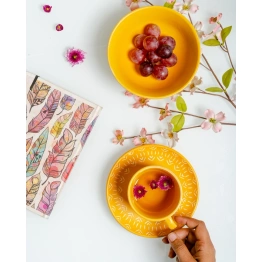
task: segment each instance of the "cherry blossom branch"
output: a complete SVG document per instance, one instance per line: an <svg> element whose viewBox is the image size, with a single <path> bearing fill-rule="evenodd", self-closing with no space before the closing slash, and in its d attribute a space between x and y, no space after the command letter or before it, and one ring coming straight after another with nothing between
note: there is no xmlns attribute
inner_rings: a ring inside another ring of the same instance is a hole
<svg viewBox="0 0 262 262"><path fill-rule="evenodd" d="M138 135L134 136L125 137L123 136L124 139L132 139L136 137L138 137ZM146 135L159 135L162 133L160 132L157 132L148 134Z"/></svg>
<svg viewBox="0 0 262 262"><path fill-rule="evenodd" d="M200 62L200 66L201 65L205 68L210 71L210 69L206 66Z"/></svg>
<svg viewBox="0 0 262 262"><path fill-rule="evenodd" d="M177 113L181 113L185 115L191 116L202 119L206 119L206 117L204 117L188 113L183 112L176 110L172 110L170 109L169 111ZM157 107L146 104L146 106L156 109L163 110L165 110L165 108Z"/></svg>
<svg viewBox="0 0 262 262"><path fill-rule="evenodd" d="M228 56L229 57L230 63L236 75L236 71L231 58L229 50L227 44L226 40L224 41ZM223 30L223 27L222 27L221 23L219 23L222 30Z"/></svg>
<svg viewBox="0 0 262 262"><path fill-rule="evenodd" d="M229 101L227 97L217 94L209 93L202 90L198 88L198 90L199 90L201 91L196 91L193 93L204 94L214 96L218 96L228 101ZM183 90L182 92L191 92L189 91Z"/></svg>

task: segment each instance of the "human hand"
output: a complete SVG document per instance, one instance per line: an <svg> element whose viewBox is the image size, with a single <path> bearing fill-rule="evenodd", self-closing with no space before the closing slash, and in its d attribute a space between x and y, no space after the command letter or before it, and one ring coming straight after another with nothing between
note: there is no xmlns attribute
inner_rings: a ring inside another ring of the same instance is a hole
<svg viewBox="0 0 262 262"><path fill-rule="evenodd" d="M167 244L170 243L171 246L169 254L170 259L176 257L179 262L197 262L195 261L204 262L215 262L215 249L210 238L209 234L204 222L199 220L187 217L175 217L178 227L166 237L162 241ZM185 226L185 225L189 228L181 228Z"/></svg>

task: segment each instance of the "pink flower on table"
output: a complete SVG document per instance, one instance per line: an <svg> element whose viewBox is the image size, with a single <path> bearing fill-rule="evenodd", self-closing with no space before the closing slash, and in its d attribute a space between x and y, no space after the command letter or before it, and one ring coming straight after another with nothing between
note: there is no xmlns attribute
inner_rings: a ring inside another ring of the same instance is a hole
<svg viewBox="0 0 262 262"><path fill-rule="evenodd" d="M75 65L83 62L85 58L85 52L79 49L70 48L67 50L66 57L68 62L73 66Z"/></svg>
<svg viewBox="0 0 262 262"><path fill-rule="evenodd" d="M193 0L184 0L184 2L182 3L177 3L174 5L174 9L182 14L188 14L188 12L192 13L196 13L198 11L199 7L198 5L192 4Z"/></svg>
<svg viewBox="0 0 262 262"><path fill-rule="evenodd" d="M217 17L211 17L209 18L209 22L210 24L217 23L222 17L222 13L219 13Z"/></svg>
<svg viewBox="0 0 262 262"><path fill-rule="evenodd" d="M171 95L171 100L175 102L176 102L176 100L178 96L182 96L182 92L180 92L176 94L172 96Z"/></svg>
<svg viewBox="0 0 262 262"><path fill-rule="evenodd" d="M130 92L126 90L125 92L125 96L132 96L134 95Z"/></svg>
<svg viewBox="0 0 262 262"><path fill-rule="evenodd" d="M116 144L121 143L119 144L123 146L123 143L125 139L123 136L123 130L121 131L122 130L117 130L114 132L115 136L112 140L113 143Z"/></svg>
<svg viewBox="0 0 262 262"><path fill-rule="evenodd" d="M141 0L126 0L126 4L130 9L132 11L138 8L139 8L139 3L143 1Z"/></svg>
<svg viewBox="0 0 262 262"><path fill-rule="evenodd" d="M158 184L157 181L153 180L150 182L150 185L151 189L155 189L158 188Z"/></svg>
<svg viewBox="0 0 262 262"><path fill-rule="evenodd" d="M164 191L171 189L173 186L173 180L168 176L161 176L159 180L158 181L158 187L162 190L166 190Z"/></svg>
<svg viewBox="0 0 262 262"><path fill-rule="evenodd" d="M162 120L168 116L172 115L171 114L171 112L169 109L168 111L168 107L169 103L166 103L165 109L161 109L160 112L160 116L159 120L161 121Z"/></svg>
<svg viewBox="0 0 262 262"><path fill-rule="evenodd" d="M44 11L48 13L51 12L52 6L48 5L44 5L43 8Z"/></svg>
<svg viewBox="0 0 262 262"><path fill-rule="evenodd" d="M139 199L145 196L146 192L147 192L144 186L139 185L135 185L133 188L133 193L136 199Z"/></svg>
<svg viewBox="0 0 262 262"><path fill-rule="evenodd" d="M222 125L223 124L219 123L225 119L225 114L222 112L218 112L220 113L216 114L211 110L209 109L205 111L205 116L207 119L201 124L201 128L205 130L207 130L211 128L212 126L213 131L216 133L220 132L222 129Z"/></svg>
<svg viewBox="0 0 262 262"><path fill-rule="evenodd" d="M146 134L146 130L147 129L143 128L142 129L140 132L140 136L134 138L133 141L133 142L136 146L146 144L154 144L155 142L155 140L153 140L152 135L148 135Z"/></svg>
<svg viewBox="0 0 262 262"><path fill-rule="evenodd" d="M174 125L173 124L169 122L168 124L167 122L168 128L162 131L161 130L161 135L167 140L168 144L168 146L172 148L173 147L177 144L175 143L178 142L179 138L178 139L178 134L175 132L173 132Z"/></svg>
<svg viewBox="0 0 262 262"><path fill-rule="evenodd" d="M133 104L133 108L137 108L146 106L149 101L149 99L136 96L134 96L135 101L137 101Z"/></svg>
<svg viewBox="0 0 262 262"><path fill-rule="evenodd" d="M63 25L62 24L58 24L56 27L57 32L58 31L62 31L63 29Z"/></svg>
<svg viewBox="0 0 262 262"><path fill-rule="evenodd" d="M195 29L199 37L200 38L204 38L205 36L204 30L203 32L202 29L203 25L201 21L198 21L194 26Z"/></svg>
<svg viewBox="0 0 262 262"><path fill-rule="evenodd" d="M194 76L194 77L189 85L189 87L188 85L185 89L186 91L190 91L190 92L192 96L194 92L198 89L198 85L202 84L202 77L199 78L198 76Z"/></svg>

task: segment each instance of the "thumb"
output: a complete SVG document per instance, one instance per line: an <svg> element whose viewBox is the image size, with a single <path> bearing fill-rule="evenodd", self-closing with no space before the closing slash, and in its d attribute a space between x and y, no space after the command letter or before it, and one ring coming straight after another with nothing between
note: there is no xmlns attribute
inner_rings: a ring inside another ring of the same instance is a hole
<svg viewBox="0 0 262 262"><path fill-rule="evenodd" d="M180 239L175 232L171 232L168 236L169 243L170 243L172 248L175 252L178 258L179 258L179 262L195 262L195 260L190 253L188 249L184 243L183 240Z"/></svg>

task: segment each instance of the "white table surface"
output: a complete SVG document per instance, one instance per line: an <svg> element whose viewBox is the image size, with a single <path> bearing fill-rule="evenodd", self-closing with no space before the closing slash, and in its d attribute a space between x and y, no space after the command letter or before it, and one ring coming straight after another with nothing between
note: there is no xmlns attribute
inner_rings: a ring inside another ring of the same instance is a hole
<svg viewBox="0 0 262 262"><path fill-rule="evenodd" d="M132 109L133 98L124 96L124 90L116 80L112 74L107 61L107 45L110 34L117 22L125 15L130 12L124 0L88 1L78 0L67 2L61 0L45 2L38 0L27 0L27 48L26 52L27 62L26 67L28 71L39 75L43 78L74 93L102 106L103 110L76 164L68 182L64 188L50 218L45 219L27 210L27 262L79 262L94 261L133 262L146 261L151 262L170 261L167 255L170 248L157 238L150 239L137 236L129 232L119 225L110 212L106 200L106 182L110 168L123 153L134 147L131 141L125 141L124 146L114 145L111 141L114 129L123 129L126 135L137 135L143 126L150 132L156 132L166 128L166 122L157 120L160 112L150 108ZM217 261L230 262L235 261L235 155L235 126L223 126L222 132L218 134L200 129L185 130L179 134L180 141L175 148L191 162L198 176L200 187L200 199L194 217L205 221L217 252ZM235 0L197 0L200 10L191 17L195 22L199 20L205 22L205 30L213 28L208 23L208 18L222 11L223 15L222 22L224 27L232 25L233 29L227 41L234 64L235 62ZM213 96L183 94L190 113L202 115L205 109L212 109L216 112L224 111L228 122L235 122L235 109L225 100ZM218 48L203 47L203 51L219 77L230 67L227 56ZM80 48L86 52L86 59L83 63L72 68L63 56L68 47ZM203 76L202 88L217 85L209 71L200 66L197 76ZM186 126L202 123L198 119L186 117ZM42 11L42 4L48 4L53 6L52 12L48 14ZM169 99L152 101L151 105L164 106ZM54 28L57 23L63 24L65 31L57 32ZM156 143L165 144L164 138L155 135ZM151 1L156 5L163 5L164 1Z"/></svg>

